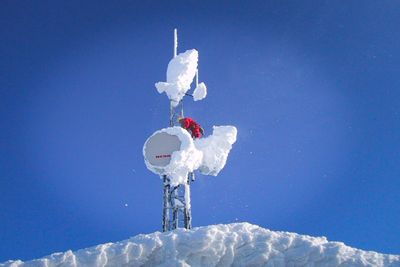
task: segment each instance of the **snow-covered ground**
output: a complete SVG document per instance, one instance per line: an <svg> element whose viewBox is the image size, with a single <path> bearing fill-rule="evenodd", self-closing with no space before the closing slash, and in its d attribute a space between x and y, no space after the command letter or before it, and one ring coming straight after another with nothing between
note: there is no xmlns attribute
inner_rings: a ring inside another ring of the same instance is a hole
<svg viewBox="0 0 400 267"><path fill-rule="evenodd" d="M56 253L41 259L26 262L18 261L9 261L0 265L13 267L22 266L42 267L65 266L161 266L165 267L178 266L283 266L400 266L400 256L380 254L375 252L369 252L349 247L340 242L328 242L325 237L313 237L284 232L275 232L247 223L236 223L225 225L216 225L196 228L192 230L179 229L171 232L163 233L157 232L150 234L142 234L121 242L104 244L74 252Z"/></svg>

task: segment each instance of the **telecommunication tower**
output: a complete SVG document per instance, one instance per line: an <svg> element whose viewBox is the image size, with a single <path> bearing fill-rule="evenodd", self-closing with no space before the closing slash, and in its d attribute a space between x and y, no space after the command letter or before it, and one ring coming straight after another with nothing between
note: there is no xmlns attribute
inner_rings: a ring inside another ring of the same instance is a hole
<svg viewBox="0 0 400 267"><path fill-rule="evenodd" d="M180 127L179 117L184 117L183 106L183 100L185 96L192 96L194 101L203 100L208 92L203 82L199 84L198 79L198 53L195 49L189 50L181 54L177 54L178 42L177 30L175 28L174 33L174 48L173 57L168 65L167 72L167 81L154 84L160 94L165 92L170 101L169 123L168 127L157 131L150 136L146 141L143 148L143 154L145 159L145 163L148 169L162 178L163 184L163 215L162 228L163 232L173 230L182 226L187 229L191 229L192 223L190 195L190 185L194 178L194 170L200 167L204 153L196 148L193 135L186 130ZM196 78L193 95L186 93L190 89L194 78ZM215 170L215 166L209 169Z"/></svg>
<svg viewBox="0 0 400 267"><path fill-rule="evenodd" d="M190 203L190 183L194 178L194 173L189 173L186 183L173 186L170 184L170 180L167 175L163 175L163 217L162 230L164 232L176 229L182 224L187 229L191 229L192 225L191 220L192 222ZM176 126L178 117L184 117L183 108L183 98L175 108L170 101L170 109L169 126L171 127ZM174 57L177 57L178 40L177 29L174 29Z"/></svg>
<svg viewBox="0 0 400 267"><path fill-rule="evenodd" d="M190 193L190 184L195 180L193 171L198 170L201 174L216 176L224 167L232 146L236 141L237 131L236 127L229 125L214 126L212 133L202 140L194 140L203 136L203 131L197 123L187 117L182 128L179 124L183 121L177 121L179 117L184 117L183 108L183 100L185 96L191 96L195 102L204 99L207 94L207 88L204 82L198 83L198 53L196 49L187 50L183 53L177 54L178 42L177 30L174 29L174 48L173 57L168 64L166 82L158 82L154 84L159 94L165 93L170 101L169 127L158 130L147 139L143 147L143 153L146 165L148 169L162 178L163 184L163 215L162 228L163 232L170 231L182 226L187 229L191 229L192 223ZM195 87L192 94L187 93L191 88L195 78ZM188 122L192 126L187 126Z"/></svg>

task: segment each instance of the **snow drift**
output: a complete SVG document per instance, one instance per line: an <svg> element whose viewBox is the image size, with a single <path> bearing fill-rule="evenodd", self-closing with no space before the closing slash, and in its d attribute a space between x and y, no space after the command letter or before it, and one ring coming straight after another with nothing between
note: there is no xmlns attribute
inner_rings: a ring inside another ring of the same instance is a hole
<svg viewBox="0 0 400 267"><path fill-rule="evenodd" d="M187 179L188 173L199 169L202 174L217 176L218 174L224 167L233 144L236 142L237 130L234 126L214 126L212 135L204 138L193 140L188 132L182 128L176 126L174 127L164 128L152 134L146 141L143 148L143 154L147 168L154 173L160 175L166 175L171 179L170 181L171 185L175 186L179 184L185 184ZM177 136L181 142L180 150L172 153L170 163L165 166L153 166L146 158L145 151L147 144L151 138L158 133L162 133L163 132Z"/></svg>
<svg viewBox="0 0 400 267"><path fill-rule="evenodd" d="M340 242L328 242L325 237L313 237L284 232L275 232L247 223L235 223L237 224L218 225L196 228L192 230L179 229L164 233L157 232L146 235L142 234L121 242L104 244L74 252L56 253L41 259L26 262L18 261L10 261L0 264L3 267L53 267L57 266L66 267L113 266L161 266L165 267L174 266L244 266L272 266L276 267L297 266L400 266L400 256L379 254L375 252L369 252L349 247Z"/></svg>

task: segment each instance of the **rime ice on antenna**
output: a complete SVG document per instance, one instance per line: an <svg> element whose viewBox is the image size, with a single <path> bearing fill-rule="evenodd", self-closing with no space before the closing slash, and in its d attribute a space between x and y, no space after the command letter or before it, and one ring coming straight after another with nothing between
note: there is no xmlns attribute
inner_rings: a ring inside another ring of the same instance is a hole
<svg viewBox="0 0 400 267"><path fill-rule="evenodd" d="M193 80L198 72L198 52L194 49L178 54L178 38L177 31L175 28L174 33L174 47L173 57L168 64L166 81L156 83L155 87L160 94L165 92L170 101L170 110L169 127L166 131L157 132L151 136L145 144L144 153L147 167L154 172L162 176L164 184L163 227L163 231L166 231L178 228L179 222L183 220L184 226L187 230L191 228L190 187L191 180L194 180L193 169L199 167L202 157L202 153L195 148L190 136L187 132L179 127L174 127L179 116L183 116L183 99L187 92L191 87ZM167 170L172 158L173 157L187 157L184 165L181 164L183 170L173 170L169 172ZM192 147L191 152L179 153L183 146ZM196 89L198 84L198 80L196 76ZM201 99L196 94L196 100ZM159 162L149 162L154 160ZM206 93L201 94L205 97ZM159 155L151 155L155 153Z"/></svg>
<svg viewBox="0 0 400 267"><path fill-rule="evenodd" d="M198 51L194 49L188 50L182 53L177 54L177 34L175 29L174 57L170 61L168 65L166 78L166 82L158 82L154 85L159 93L165 92L171 102L171 107L177 107L190 88L194 78L198 73ZM204 83L200 83L203 90L206 90ZM196 77L196 89L198 86L198 80Z"/></svg>
<svg viewBox="0 0 400 267"><path fill-rule="evenodd" d="M177 120L179 116L183 117L183 100L185 96L191 96L196 101L204 99L207 94L207 89L204 83L198 83L198 52L194 49L177 54L177 32L175 28L174 37L174 56L170 61L168 65L166 82L159 82L155 84L157 90L160 94L165 92L170 101L169 127L157 131L146 140L143 149L143 153L146 165L149 170L161 176L163 180L163 232L175 229L182 223L186 229L191 229L192 223L190 197L190 185L194 178L194 171L198 170L203 174L216 176L225 165L229 153L236 140L237 129L233 126L214 126L213 133L208 137L194 140L187 130L177 125ZM196 82L193 94L187 94L196 76Z"/></svg>

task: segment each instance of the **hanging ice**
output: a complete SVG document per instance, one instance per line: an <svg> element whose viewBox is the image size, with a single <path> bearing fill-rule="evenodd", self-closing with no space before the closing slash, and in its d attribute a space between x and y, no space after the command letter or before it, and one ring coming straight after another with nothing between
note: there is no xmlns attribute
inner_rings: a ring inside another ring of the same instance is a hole
<svg viewBox="0 0 400 267"><path fill-rule="evenodd" d="M203 99L205 98L207 94L207 90L206 86L203 82L199 84L198 84L194 91L193 96L194 101L198 101Z"/></svg>
<svg viewBox="0 0 400 267"><path fill-rule="evenodd" d="M167 72L167 82L157 82L155 86L160 94L165 92L170 100L173 106L177 106L185 94L190 88L196 73L198 62L198 54L197 50L193 49L179 54L170 61L168 65Z"/></svg>

